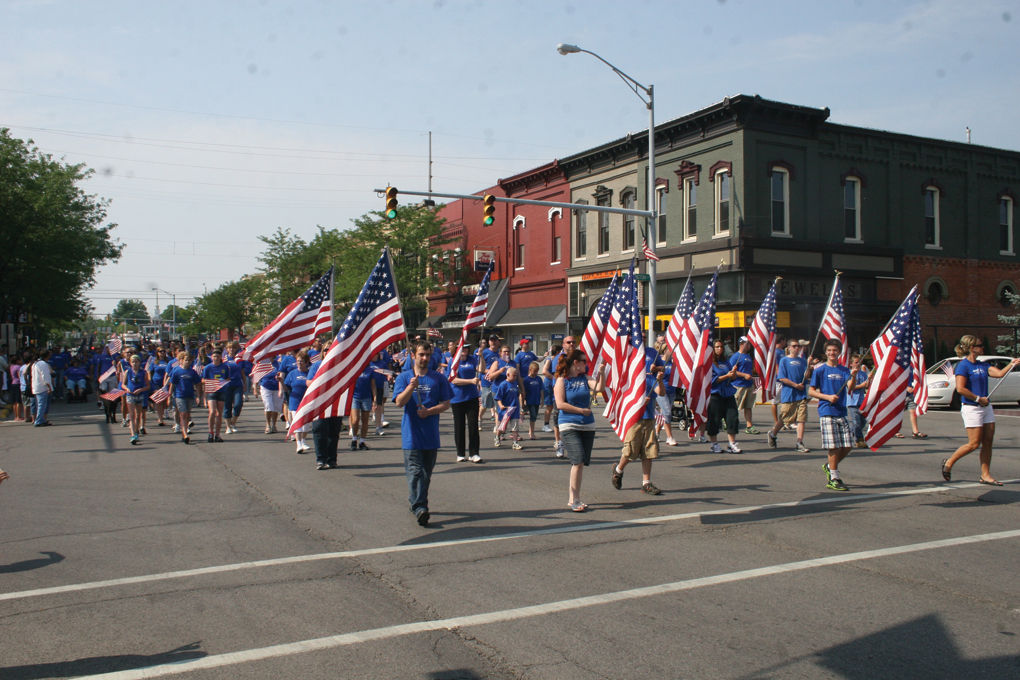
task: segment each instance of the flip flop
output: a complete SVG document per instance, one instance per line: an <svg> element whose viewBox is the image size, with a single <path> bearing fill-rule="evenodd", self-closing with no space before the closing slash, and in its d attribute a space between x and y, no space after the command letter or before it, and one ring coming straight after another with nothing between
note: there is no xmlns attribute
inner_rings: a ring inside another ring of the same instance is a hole
<svg viewBox="0 0 1020 680"><path fill-rule="evenodd" d="M941 473L945 481L951 481L951 470L946 468L946 463L948 462L948 458L942 460L941 467Z"/></svg>
<svg viewBox="0 0 1020 680"><path fill-rule="evenodd" d="M978 479L979 483L981 484L995 486L1003 486L1003 483L997 480L992 480Z"/></svg>
<svg viewBox="0 0 1020 680"><path fill-rule="evenodd" d="M912 434L912 437L916 439L927 439L928 435L922 432L916 432Z"/></svg>
<svg viewBox="0 0 1020 680"><path fill-rule="evenodd" d="M896 438L904 438L904 435L901 433L897 432L895 435Z"/></svg>

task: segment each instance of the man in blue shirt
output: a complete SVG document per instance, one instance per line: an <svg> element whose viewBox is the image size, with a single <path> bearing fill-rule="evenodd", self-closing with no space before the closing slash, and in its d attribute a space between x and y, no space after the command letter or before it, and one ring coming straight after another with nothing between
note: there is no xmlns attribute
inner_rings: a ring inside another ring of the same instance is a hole
<svg viewBox="0 0 1020 680"><path fill-rule="evenodd" d="M801 344L795 339L790 339L787 348L787 355L780 361L777 371L777 381L780 385L779 420L767 434L769 447L777 448L777 437L780 426L796 423L797 444L795 449L799 452L810 452L803 442L804 427L807 419L807 402L805 390L805 381L807 373L807 363L801 355Z"/></svg>
<svg viewBox="0 0 1020 680"><path fill-rule="evenodd" d="M393 401L404 410L402 421L402 444L409 495L410 509L421 527L427 527L430 517L428 501L428 491L440 444L439 435L439 414L448 409L453 395L448 380L441 374L429 368L433 348L429 342L417 342L414 348L414 365L412 370L402 372L395 380Z"/></svg>
<svg viewBox="0 0 1020 680"><path fill-rule="evenodd" d="M841 478L838 465L849 453L854 442L846 416L847 411L846 402L847 394L855 389L856 377L845 367L838 363L843 344L837 339L828 339L824 346L826 362L816 367L812 374L809 390L810 397L818 399L818 408L823 448L828 449L828 461L823 466L827 482L826 487L833 490L848 491L847 487Z"/></svg>
<svg viewBox="0 0 1020 680"><path fill-rule="evenodd" d="M755 400L755 392L753 378L754 360L753 360L751 344L746 336L739 337L738 351L729 357L729 366L736 369L735 376L731 383L735 390L735 401L738 412L742 412L745 422L745 434L759 434L759 430L754 426L752 410Z"/></svg>
<svg viewBox="0 0 1020 680"><path fill-rule="evenodd" d="M537 361L537 356L530 349L530 338L523 338L520 342L520 349L515 356L514 360L518 368L519 376L528 376L530 364Z"/></svg>

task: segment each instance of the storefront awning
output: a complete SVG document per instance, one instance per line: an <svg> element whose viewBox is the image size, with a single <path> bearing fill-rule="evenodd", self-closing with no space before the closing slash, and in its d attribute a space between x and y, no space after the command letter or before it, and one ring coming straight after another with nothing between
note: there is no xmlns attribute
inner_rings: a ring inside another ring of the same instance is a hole
<svg viewBox="0 0 1020 680"><path fill-rule="evenodd" d="M519 327L545 325L566 325L566 305L550 305L508 310L498 322L489 325L504 327Z"/></svg>
<svg viewBox="0 0 1020 680"><path fill-rule="evenodd" d="M431 327L441 327L441 323L444 315L441 314L437 315L432 315L427 317L415 330L426 330Z"/></svg>

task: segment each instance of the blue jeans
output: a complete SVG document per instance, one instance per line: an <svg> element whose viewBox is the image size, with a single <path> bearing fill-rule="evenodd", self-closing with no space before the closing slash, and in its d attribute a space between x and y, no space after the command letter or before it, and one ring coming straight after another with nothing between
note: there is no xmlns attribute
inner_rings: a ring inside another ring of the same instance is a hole
<svg viewBox="0 0 1020 680"><path fill-rule="evenodd" d="M855 442L864 439L864 419L858 407L851 406L847 408L847 417L851 434Z"/></svg>
<svg viewBox="0 0 1020 680"><path fill-rule="evenodd" d="M411 449L403 449L406 476L408 481L410 510L417 516L428 509L428 492L432 474L437 458L437 450Z"/></svg>
<svg viewBox="0 0 1020 680"><path fill-rule="evenodd" d="M49 406L51 396L51 392L45 392L35 395L36 407L36 417L34 424L38 426L45 422L46 423Z"/></svg>
<svg viewBox="0 0 1020 680"><path fill-rule="evenodd" d="M243 386L229 385L221 389L224 393L224 418L238 417L241 413L244 402Z"/></svg>

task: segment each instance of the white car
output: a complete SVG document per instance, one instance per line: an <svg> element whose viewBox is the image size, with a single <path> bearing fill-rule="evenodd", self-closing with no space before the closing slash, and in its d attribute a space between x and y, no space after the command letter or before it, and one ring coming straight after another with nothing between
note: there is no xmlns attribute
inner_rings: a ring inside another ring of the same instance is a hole
<svg viewBox="0 0 1020 680"><path fill-rule="evenodd" d="M942 407L958 410L960 406L960 398L955 389L955 375L951 378L944 367L948 367L951 373L960 359L954 356L936 363L926 371L926 379L928 390L928 407ZM989 390L995 390L991 397L992 404L1013 404L1020 403L1020 370L1015 370L1000 379L989 378ZM979 360L988 362L998 368L1004 368L1011 361L1010 357L995 355L981 355ZM1002 381L1006 383L1000 387L995 387Z"/></svg>

